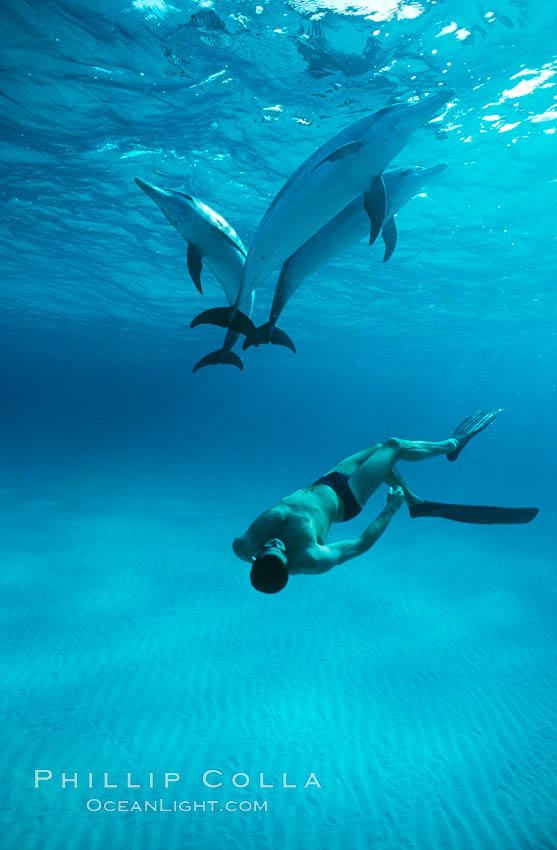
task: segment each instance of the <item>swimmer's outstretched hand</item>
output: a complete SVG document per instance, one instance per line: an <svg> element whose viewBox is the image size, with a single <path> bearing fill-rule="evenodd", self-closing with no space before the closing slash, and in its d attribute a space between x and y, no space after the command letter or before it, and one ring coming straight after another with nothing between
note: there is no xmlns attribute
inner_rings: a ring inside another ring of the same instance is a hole
<svg viewBox="0 0 557 850"><path fill-rule="evenodd" d="M387 504L396 511L400 508L404 501L404 493L403 489L399 486L394 488L390 486L387 498Z"/></svg>

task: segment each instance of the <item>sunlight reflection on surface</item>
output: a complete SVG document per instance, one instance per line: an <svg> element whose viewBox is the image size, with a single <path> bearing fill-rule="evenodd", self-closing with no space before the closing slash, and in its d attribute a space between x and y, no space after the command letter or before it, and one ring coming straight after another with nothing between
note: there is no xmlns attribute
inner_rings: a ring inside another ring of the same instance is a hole
<svg viewBox="0 0 557 850"><path fill-rule="evenodd" d="M321 12L326 10L348 15L364 15L368 18L375 21L389 20L395 17L400 20L417 18L425 11L423 6L419 3L415 2L404 4L398 3L391 0L376 0L370 3L354 2L347 0L297 0L292 4L302 12Z"/></svg>

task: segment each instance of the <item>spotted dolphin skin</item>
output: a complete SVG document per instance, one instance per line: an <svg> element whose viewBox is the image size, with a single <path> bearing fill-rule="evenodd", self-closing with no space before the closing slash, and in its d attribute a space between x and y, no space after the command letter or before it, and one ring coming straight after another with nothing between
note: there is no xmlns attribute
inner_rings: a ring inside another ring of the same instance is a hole
<svg viewBox="0 0 557 850"><path fill-rule="evenodd" d="M247 251L236 232L222 217L206 204L190 195L173 190L159 188L135 177L136 183L160 208L169 222L175 227L188 244L187 263L191 277L198 291L202 293L201 273L204 264L211 270L219 282L229 303L236 304L240 290L244 265ZM229 328L222 348L206 356L195 365L194 372L204 366L222 363L230 364L242 369L243 365L241 358L230 350L238 339L238 333L252 334L255 328L248 316L238 310ZM247 291L246 295L240 300L238 306L253 305L253 291Z"/></svg>
<svg viewBox="0 0 557 850"><path fill-rule="evenodd" d="M246 338L243 348L264 343L272 343L286 346L295 352L295 347L288 335L276 327L276 322L287 303L303 281L317 269L349 247L365 238L369 228L369 221L362 196L352 202L289 258L283 266L276 288L268 322L258 328L256 337ZM382 175L387 197L387 209L381 232L385 243L384 262L388 261L396 247L397 235L394 215L433 179L443 173L448 165L443 163L429 168L419 166L403 167L385 171Z"/></svg>
<svg viewBox="0 0 557 850"><path fill-rule="evenodd" d="M381 174L390 162L402 149L413 132L433 117L453 96L453 90L444 88L419 102L394 104L358 120L325 143L296 170L274 199L259 225L249 249L237 302L228 309L209 310L194 319L192 325L211 323L226 327L234 321L235 313L246 292L258 286L315 234L356 198L363 196L365 209L370 222L370 244L374 241L381 229L387 208L386 194Z"/></svg>

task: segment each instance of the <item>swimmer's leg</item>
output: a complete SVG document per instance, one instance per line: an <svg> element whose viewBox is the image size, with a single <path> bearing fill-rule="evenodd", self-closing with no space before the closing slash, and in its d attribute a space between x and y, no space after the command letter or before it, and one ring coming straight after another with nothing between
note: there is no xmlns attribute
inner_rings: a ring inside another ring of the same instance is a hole
<svg viewBox="0 0 557 850"><path fill-rule="evenodd" d="M327 474L334 472L338 472L350 477L378 450L382 447L382 443L377 443L369 448L353 454L345 458L335 465L332 469L328 470Z"/></svg>
<svg viewBox="0 0 557 850"><path fill-rule="evenodd" d="M395 463L401 460L416 462L454 451L457 441L453 439L437 442L404 440L396 438L390 438L372 453L368 458L350 477L349 483L359 504L363 507L374 491L383 483L387 481L387 477L391 474Z"/></svg>
<svg viewBox="0 0 557 850"><path fill-rule="evenodd" d="M407 504L409 506L423 503L424 500L419 497L409 488L397 469L393 467L386 477L384 482L391 487L401 487L404 493L404 497Z"/></svg>

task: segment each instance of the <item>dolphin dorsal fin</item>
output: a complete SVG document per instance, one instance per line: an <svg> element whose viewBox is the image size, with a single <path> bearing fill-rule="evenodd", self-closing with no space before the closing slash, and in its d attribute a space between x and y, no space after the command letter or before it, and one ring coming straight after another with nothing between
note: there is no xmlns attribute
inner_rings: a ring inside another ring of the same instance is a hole
<svg viewBox="0 0 557 850"><path fill-rule="evenodd" d="M316 165L313 168L314 171L326 162L333 162L357 153L362 146L362 142L358 141L354 141L345 144L340 147L327 156Z"/></svg>
<svg viewBox="0 0 557 850"><path fill-rule="evenodd" d="M240 253L244 258L247 257L247 253L243 245L239 240L237 241L224 229L218 226L213 225L214 229L220 236Z"/></svg>
<svg viewBox="0 0 557 850"><path fill-rule="evenodd" d="M191 277L196 287L201 294L203 293L200 277L202 269L202 257L197 247L191 243L188 243L187 260L188 269Z"/></svg>
<svg viewBox="0 0 557 850"><path fill-rule="evenodd" d="M387 262L394 252L397 242L397 230L393 215L392 217L387 220L382 229L382 235L385 245L385 252L383 262Z"/></svg>

